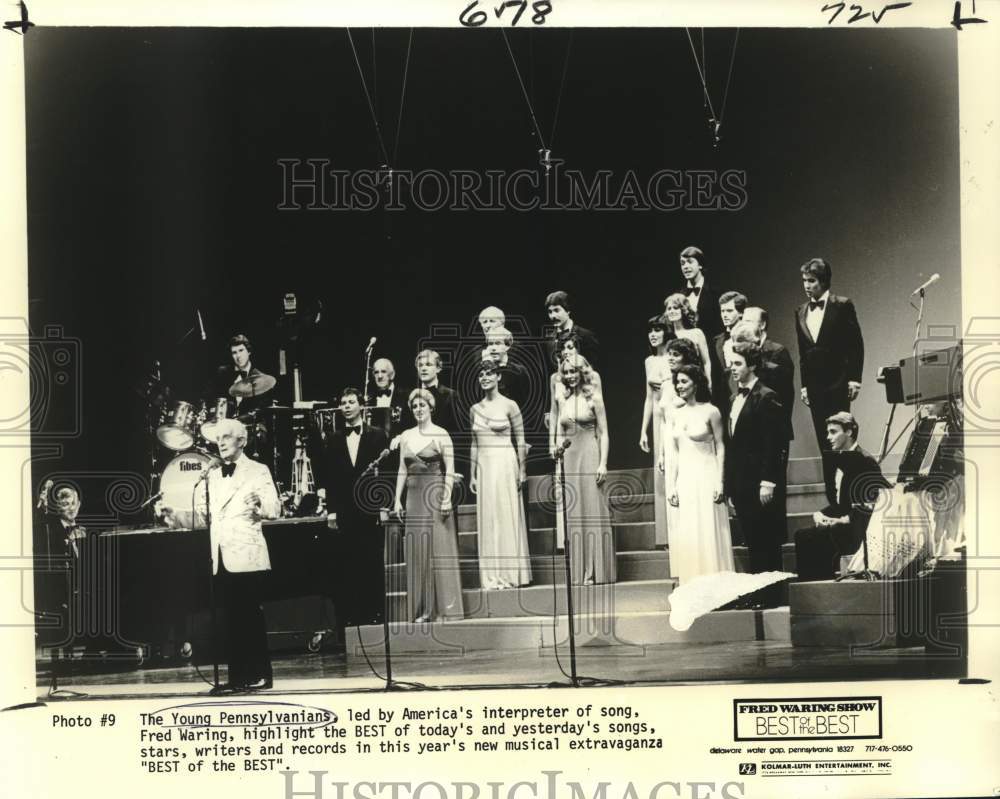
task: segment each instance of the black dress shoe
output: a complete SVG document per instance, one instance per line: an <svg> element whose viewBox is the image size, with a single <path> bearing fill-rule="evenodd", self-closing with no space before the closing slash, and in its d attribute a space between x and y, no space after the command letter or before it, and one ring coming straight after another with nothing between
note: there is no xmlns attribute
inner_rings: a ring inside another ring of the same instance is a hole
<svg viewBox="0 0 1000 799"><path fill-rule="evenodd" d="M235 685L227 682L218 686L213 686L209 693L210 696L217 696L233 694L240 690L240 686Z"/></svg>
<svg viewBox="0 0 1000 799"><path fill-rule="evenodd" d="M248 691L267 690L272 688L273 682L271 678L264 677L250 683L242 685L240 688L244 691Z"/></svg>

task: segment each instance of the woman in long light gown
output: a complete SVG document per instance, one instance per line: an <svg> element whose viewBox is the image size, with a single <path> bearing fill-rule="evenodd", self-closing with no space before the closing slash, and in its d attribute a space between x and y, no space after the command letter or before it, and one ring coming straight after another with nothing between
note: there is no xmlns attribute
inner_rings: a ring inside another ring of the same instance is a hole
<svg viewBox="0 0 1000 799"><path fill-rule="evenodd" d="M688 339L694 343L698 352L710 391L712 384L710 355L707 340L703 331L695 326L697 322L697 313L691 306L686 296L680 293L676 293L668 296L664 302L665 311L664 316L669 324L675 337Z"/></svg>
<svg viewBox="0 0 1000 799"><path fill-rule="evenodd" d="M668 341L666 347L666 360L668 367L668 375L661 385L661 396L656 410L660 420L660 449L657 455L657 473L664 478L664 495L666 500L666 478L673 463L675 449L671 441L674 413L684 403L676 395L673 383L673 375L682 365L691 365L701 368L701 360L695 345L689 338L675 338ZM677 508L665 501L665 507L668 550L671 546L673 533L677 528ZM671 559L671 576L676 576L673 570L673 562Z"/></svg>
<svg viewBox="0 0 1000 799"><path fill-rule="evenodd" d="M396 483L395 512L402 513L405 490L405 538L404 547L407 575L407 597L408 619L419 622L443 619L461 619L464 615L456 533L451 499L454 480L454 459L451 438L445 430L431 422L436 401L433 394L419 387L409 394L409 408L417 424L399 435L400 462Z"/></svg>
<svg viewBox="0 0 1000 799"><path fill-rule="evenodd" d="M565 393L557 396L555 412L550 431L550 453L555 455L559 446L569 441L569 447L563 450L562 459L566 490L565 502L571 552L571 579L573 584L597 584L614 582L616 578L616 560L609 505L605 490L609 439L603 398L588 379L590 365L582 355L563 359L560 371Z"/></svg>
<svg viewBox="0 0 1000 799"><path fill-rule="evenodd" d="M675 411L670 439L674 452L667 478L668 502L677 508L676 525L671 531L669 554L672 574L677 576L682 584L700 575L735 570L728 512L723 491L724 448L722 419L719 410L707 401L710 395L703 371L698 366L684 365L674 373L673 383L677 396L685 403Z"/></svg>
<svg viewBox="0 0 1000 799"><path fill-rule="evenodd" d="M654 463L659 460L662 449L661 429L662 414L659 408L664 383L671 383L671 373L666 352L667 338L667 324L665 319L658 315L649 319L647 324L649 344L653 351L644 361L646 386L639 444L640 449L647 454L651 451L647 432L651 421L653 430L653 452ZM659 546L667 545L668 515L665 487L665 475L658 469L654 469L654 543Z"/></svg>
<svg viewBox="0 0 1000 799"><path fill-rule="evenodd" d="M526 452L521 414L517 403L501 395L498 388L499 372L494 362L484 361L479 374L480 386L486 396L470 410L472 438L470 489L477 495L478 551L481 588L486 589L506 589L529 584L532 580L524 507L521 490L526 480L525 462Z"/></svg>

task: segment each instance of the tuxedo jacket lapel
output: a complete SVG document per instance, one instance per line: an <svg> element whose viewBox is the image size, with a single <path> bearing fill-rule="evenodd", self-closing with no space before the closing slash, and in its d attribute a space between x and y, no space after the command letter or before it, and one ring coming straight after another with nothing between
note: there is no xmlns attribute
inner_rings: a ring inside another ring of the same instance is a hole
<svg viewBox="0 0 1000 799"><path fill-rule="evenodd" d="M798 323L803 333L808 340L815 344L816 342L811 333L807 324L807 317L809 305L808 302L800 306L797 316L798 318Z"/></svg>
<svg viewBox="0 0 1000 799"><path fill-rule="evenodd" d="M830 294L827 299L822 322L817 339L817 343L821 340L830 335L829 331L836 328L836 317L840 310L839 305L834 295Z"/></svg>

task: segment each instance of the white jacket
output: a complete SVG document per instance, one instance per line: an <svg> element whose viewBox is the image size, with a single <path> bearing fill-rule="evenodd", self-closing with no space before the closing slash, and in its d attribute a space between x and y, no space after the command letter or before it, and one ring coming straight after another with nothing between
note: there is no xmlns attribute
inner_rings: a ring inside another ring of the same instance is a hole
<svg viewBox="0 0 1000 799"><path fill-rule="evenodd" d="M221 469L213 469L207 480L211 505L211 543L214 573L218 572L219 552L226 570L234 573L270 570L271 566L261 523L251 518L252 508L244 503L249 493L256 493L261 500L260 515L268 519L277 519L281 511L276 489L269 471L265 466L242 454L235 462L236 466L232 476L224 477Z"/></svg>

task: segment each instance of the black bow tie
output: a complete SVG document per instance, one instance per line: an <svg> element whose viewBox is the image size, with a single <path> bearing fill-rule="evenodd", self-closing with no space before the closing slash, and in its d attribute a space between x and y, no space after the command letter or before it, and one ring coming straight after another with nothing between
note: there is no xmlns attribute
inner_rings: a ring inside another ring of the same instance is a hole
<svg viewBox="0 0 1000 799"><path fill-rule="evenodd" d="M383 388L379 389L376 389L376 396L391 396L392 391L391 388Z"/></svg>
<svg viewBox="0 0 1000 799"><path fill-rule="evenodd" d="M809 310L820 310L824 309L825 304L825 300L819 300L817 301L809 301Z"/></svg>
<svg viewBox="0 0 1000 799"><path fill-rule="evenodd" d="M747 387L738 387L738 394L745 398L749 395L751 389Z"/></svg>
<svg viewBox="0 0 1000 799"><path fill-rule="evenodd" d="M695 296L699 296L702 287L698 286L694 286L689 284L688 289L688 294L694 294Z"/></svg>
<svg viewBox="0 0 1000 799"><path fill-rule="evenodd" d="M230 463L223 463L221 467L222 476L226 478L231 477L234 473L236 466L235 461Z"/></svg>
<svg viewBox="0 0 1000 799"><path fill-rule="evenodd" d="M361 426L351 426L346 429L346 436L349 436L353 434L356 434L360 436L362 430Z"/></svg>

